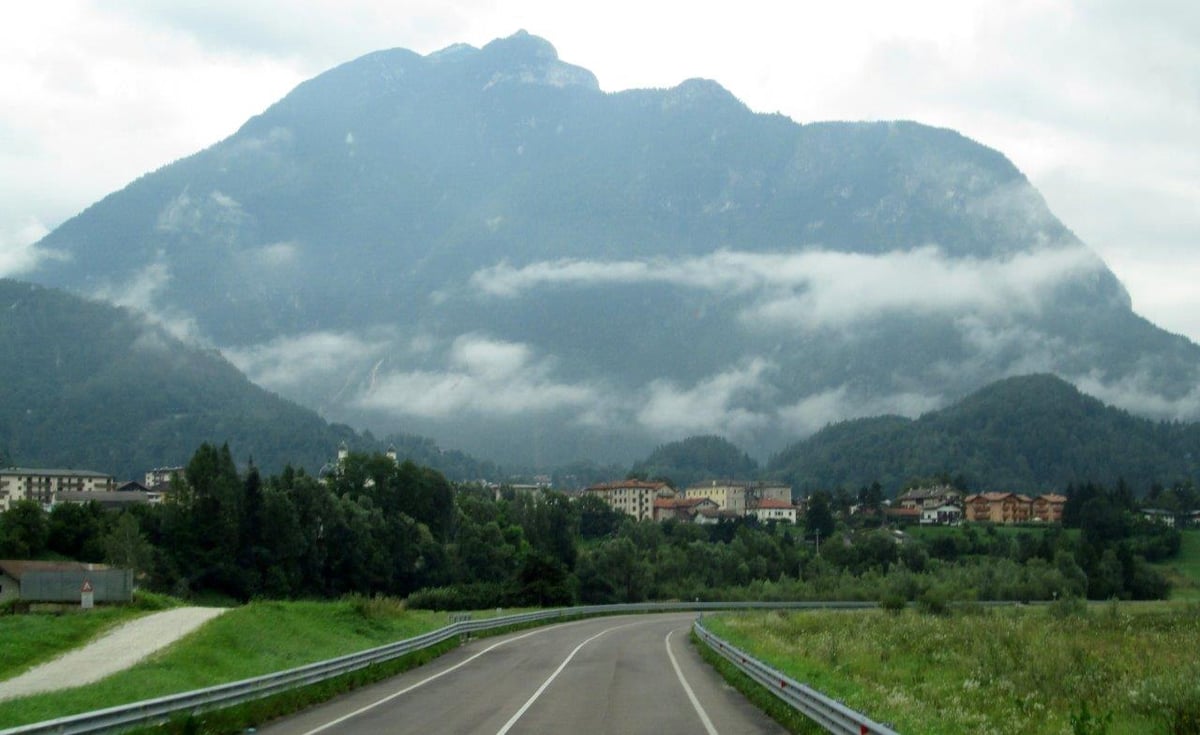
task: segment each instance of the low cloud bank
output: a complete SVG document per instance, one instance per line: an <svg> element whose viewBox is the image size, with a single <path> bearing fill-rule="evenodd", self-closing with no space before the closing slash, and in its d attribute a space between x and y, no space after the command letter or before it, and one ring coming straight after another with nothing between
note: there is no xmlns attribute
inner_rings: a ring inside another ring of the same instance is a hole
<svg viewBox="0 0 1200 735"><path fill-rule="evenodd" d="M553 361L548 358L537 358L529 346L476 334L459 336L448 350L445 371L422 370L389 372L376 375L370 388L355 400L357 407L419 417L441 419L457 416L514 416L528 412L541 412L567 408L582 409L599 401L601 394L589 385L558 382L552 377Z"/></svg>
<svg viewBox="0 0 1200 735"><path fill-rule="evenodd" d="M837 328L892 312L1003 315L1013 313L1037 313L1046 295L1055 287L1078 276L1103 270L1105 264L1086 247L1063 247L1021 253L1002 259L952 258L931 246L876 255L818 250L779 254L721 251L702 257L678 260L658 259L627 261L560 260L539 262L518 268L503 263L474 273L471 286L492 297L511 298L545 287L575 288L614 285L661 284L747 297L741 316L748 326L784 328Z"/></svg>

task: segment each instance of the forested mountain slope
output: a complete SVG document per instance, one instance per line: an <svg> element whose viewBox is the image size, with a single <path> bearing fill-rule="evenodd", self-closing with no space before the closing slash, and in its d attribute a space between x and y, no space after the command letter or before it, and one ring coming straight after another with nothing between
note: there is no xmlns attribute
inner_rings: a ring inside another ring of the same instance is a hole
<svg viewBox="0 0 1200 735"><path fill-rule="evenodd" d="M184 464L202 442L228 443L241 464L252 459L264 472L277 472L288 464L315 472L335 457L340 442L362 450L381 451L386 444L344 426L329 424L314 412L256 386L216 351L187 346L139 314L52 289L0 278L0 456L19 466L91 469L113 474L120 479L140 479L147 469ZM444 454L431 442L415 437L393 437L401 454L429 464L443 465L453 475L475 478L488 469L457 453Z"/></svg>
<svg viewBox="0 0 1200 735"><path fill-rule="evenodd" d="M943 475L964 478L971 490L1001 490L1023 492L1062 492L1069 483L1095 482L1113 487L1121 478L1142 493L1153 483L1200 482L1200 424L1156 421L1140 418L1091 398L1056 376L1032 375L999 381L940 411L931 412L915 420L892 416L853 420L832 425L781 452L769 462L768 473L792 483L800 490L858 487L879 480L892 494L910 479Z"/></svg>

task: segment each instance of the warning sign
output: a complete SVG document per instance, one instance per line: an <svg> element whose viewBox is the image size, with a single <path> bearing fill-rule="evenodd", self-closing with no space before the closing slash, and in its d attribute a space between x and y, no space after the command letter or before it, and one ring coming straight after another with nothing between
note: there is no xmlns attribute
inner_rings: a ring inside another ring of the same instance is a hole
<svg viewBox="0 0 1200 735"><path fill-rule="evenodd" d="M82 585L81 589L81 593L89 593L93 592L93 587L89 580L85 579Z"/></svg>
<svg viewBox="0 0 1200 735"><path fill-rule="evenodd" d="M86 609L91 609L94 605L94 596L93 587L90 580L85 579L81 587L81 608Z"/></svg>

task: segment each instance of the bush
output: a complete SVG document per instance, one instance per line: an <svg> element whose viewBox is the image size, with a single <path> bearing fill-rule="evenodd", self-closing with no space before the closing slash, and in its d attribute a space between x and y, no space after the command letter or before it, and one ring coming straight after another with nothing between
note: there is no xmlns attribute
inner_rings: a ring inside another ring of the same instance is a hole
<svg viewBox="0 0 1200 735"><path fill-rule="evenodd" d="M454 586L422 589L409 595L404 602L409 609L422 609L439 611L478 610L499 607L513 607L516 593L505 585L497 583L476 583Z"/></svg>
<svg viewBox="0 0 1200 735"><path fill-rule="evenodd" d="M157 611L170 609L181 606L182 602L176 598L168 595L141 590L135 590L129 607L133 609L147 611Z"/></svg>
<svg viewBox="0 0 1200 735"><path fill-rule="evenodd" d="M907 601L904 595L896 591L888 591L883 595L879 601L880 608L892 614L898 614L904 610L907 605Z"/></svg>
<svg viewBox="0 0 1200 735"><path fill-rule="evenodd" d="M925 614L943 616L950 613L950 595L944 587L939 585L931 585L917 600L918 609Z"/></svg>

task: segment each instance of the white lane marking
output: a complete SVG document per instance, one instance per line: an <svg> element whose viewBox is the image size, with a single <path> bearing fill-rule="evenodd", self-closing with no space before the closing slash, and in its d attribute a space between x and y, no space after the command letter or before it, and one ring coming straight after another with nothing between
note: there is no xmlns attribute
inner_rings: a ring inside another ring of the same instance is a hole
<svg viewBox="0 0 1200 735"><path fill-rule="evenodd" d="M500 641L473 655L459 663L440 672L430 676L390 695L306 732L304 735L314 735L335 726L396 698L462 667L489 652L501 646L550 630L553 626L547 626L515 637Z"/></svg>
<svg viewBox="0 0 1200 735"><path fill-rule="evenodd" d="M605 629L583 641L569 654L559 666L542 684L534 693L497 733L497 735L506 735L516 723L566 667L574 657L584 646L611 631L632 626L639 623L631 623Z"/></svg>
<svg viewBox="0 0 1200 735"><path fill-rule="evenodd" d="M708 735L718 735L718 733L704 709L685 678L674 654L671 649L670 638L674 631L669 631L665 639L666 649L672 665L677 676L687 696L700 718Z"/></svg>

